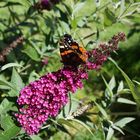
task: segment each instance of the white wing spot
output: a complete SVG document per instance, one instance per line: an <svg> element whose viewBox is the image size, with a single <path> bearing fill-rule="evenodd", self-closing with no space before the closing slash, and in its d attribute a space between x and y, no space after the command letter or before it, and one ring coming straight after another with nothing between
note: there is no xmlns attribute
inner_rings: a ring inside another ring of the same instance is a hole
<svg viewBox="0 0 140 140"><path fill-rule="evenodd" d="M65 46L60 46L60 48L65 48Z"/></svg>

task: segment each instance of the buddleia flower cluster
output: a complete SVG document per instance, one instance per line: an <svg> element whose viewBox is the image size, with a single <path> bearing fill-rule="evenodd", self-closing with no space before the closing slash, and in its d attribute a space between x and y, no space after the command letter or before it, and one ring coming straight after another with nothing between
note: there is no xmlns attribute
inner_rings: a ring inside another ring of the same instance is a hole
<svg viewBox="0 0 140 140"><path fill-rule="evenodd" d="M118 43L125 40L125 34L123 33L119 33L113 37L108 43L104 43L100 44L99 45L98 47L90 51L87 51L88 56L88 60L86 64L81 64L79 67L65 66L57 71L55 72L48 73L37 80L24 87L20 92L17 102L19 106L19 112L15 114L19 123L29 135L35 134L38 133L43 124L47 121L48 117L56 117L63 106L65 106L69 99L68 98L68 94L70 93L74 93L76 92L78 88L82 88L84 86L83 85L82 81L88 79L88 71L91 70L95 70L99 69L109 56L111 52L116 51L118 48Z"/></svg>

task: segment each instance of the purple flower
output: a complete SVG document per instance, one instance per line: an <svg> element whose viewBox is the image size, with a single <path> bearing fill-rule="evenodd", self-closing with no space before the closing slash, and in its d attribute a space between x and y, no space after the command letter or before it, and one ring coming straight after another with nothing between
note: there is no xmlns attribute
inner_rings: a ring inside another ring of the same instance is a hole
<svg viewBox="0 0 140 140"><path fill-rule="evenodd" d="M51 2L48 0L41 0L40 4L42 8L40 9L44 9L51 10L52 6Z"/></svg>
<svg viewBox="0 0 140 140"><path fill-rule="evenodd" d="M35 6L36 8L40 9L44 10L42 9L51 10L54 5L60 2L60 0L40 0L40 2L38 2Z"/></svg>
<svg viewBox="0 0 140 140"><path fill-rule="evenodd" d="M125 34L121 32L114 36L112 38L108 43L103 43L99 44L98 48L96 48L92 50L87 52L88 56L88 63L87 61L86 66L88 70L92 70L95 69L95 70L99 69L102 65L107 59L110 55L110 53L117 50L118 48L118 44L120 41L124 41L125 39Z"/></svg>
<svg viewBox="0 0 140 140"><path fill-rule="evenodd" d="M49 117L54 117L58 114L60 109L68 102L68 93L71 92L75 93L77 89L83 87L82 81L80 80L88 78L87 77L87 73L76 68L68 67L62 69L57 71L58 72L48 73L47 75L43 76L38 80L31 83L20 91L20 95L17 101L20 106L19 113L15 114L19 122L28 134L34 134L38 132L42 125L47 119Z"/></svg>
<svg viewBox="0 0 140 140"><path fill-rule="evenodd" d="M19 105L19 113L14 114L16 115L18 121L28 134L33 134L38 133L39 130L43 124L47 121L48 117L53 117L57 116L60 110L68 101L68 93L70 92L75 93L78 88L82 88L83 86L82 80L88 78L88 70L94 69L96 70L100 68L103 63L104 62L105 62L112 51L117 50L117 48L119 41L124 41L125 37L124 33L119 33L119 34L115 36L106 44L100 44L99 47L87 52L88 56L88 61L86 64L82 65L79 67L65 66L61 69L55 72L49 73L41 77L40 79L33 82L28 85L21 90L20 93L19 97L17 101Z"/></svg>
<svg viewBox="0 0 140 140"><path fill-rule="evenodd" d="M42 59L42 61L43 65L47 65L48 63L48 59L49 61L48 57L46 57Z"/></svg>

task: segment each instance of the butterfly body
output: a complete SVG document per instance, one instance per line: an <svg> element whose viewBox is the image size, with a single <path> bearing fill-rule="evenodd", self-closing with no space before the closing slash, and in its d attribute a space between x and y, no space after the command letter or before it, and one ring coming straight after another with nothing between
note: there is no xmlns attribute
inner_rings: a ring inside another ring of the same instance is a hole
<svg viewBox="0 0 140 140"><path fill-rule="evenodd" d="M67 34L65 34L63 38L60 41L60 52L62 60L62 63L65 65L74 66L78 66L78 65L86 63L86 62L88 58L87 53L85 49L83 47L79 46L79 44L73 40L71 36Z"/></svg>

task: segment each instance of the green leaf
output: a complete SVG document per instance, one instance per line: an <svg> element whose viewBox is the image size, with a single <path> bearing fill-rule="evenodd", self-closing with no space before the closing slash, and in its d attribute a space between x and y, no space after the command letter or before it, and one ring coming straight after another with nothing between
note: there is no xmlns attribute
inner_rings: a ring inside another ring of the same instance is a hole
<svg viewBox="0 0 140 140"><path fill-rule="evenodd" d="M139 107L140 107L140 94L136 92L135 91L135 86L128 76L126 74L117 64L113 59L109 58L110 61L113 62L113 63L118 69L121 73L125 79L129 87L134 99L135 99L136 102Z"/></svg>
<svg viewBox="0 0 140 140"><path fill-rule="evenodd" d="M95 140L105 140L105 135L103 131L104 130L96 129L95 133L94 131ZM89 139L89 140L93 140L91 139ZM88 139L87 139L87 140L88 140Z"/></svg>
<svg viewBox="0 0 140 140"><path fill-rule="evenodd" d="M119 126L121 128L123 128L125 126L127 126L125 125L129 123L134 120L136 119L132 117L126 117L124 118L123 118L120 120L114 123L114 125Z"/></svg>
<svg viewBox="0 0 140 140"><path fill-rule="evenodd" d="M116 84L115 77L113 75L111 79L109 82L109 84L108 84L110 89L113 90L115 88Z"/></svg>
<svg viewBox="0 0 140 140"><path fill-rule="evenodd" d="M16 63L9 63L1 67L0 71L2 71L8 68L13 67L22 67L20 64Z"/></svg>
<svg viewBox="0 0 140 140"><path fill-rule="evenodd" d="M39 55L36 50L36 49L28 45L25 45L27 46L23 49L25 50L22 50L22 52L28 55L32 60L36 61L40 61L40 59Z"/></svg>
<svg viewBox="0 0 140 140"><path fill-rule="evenodd" d="M9 90L10 90L10 87L4 85L0 85L0 89Z"/></svg>
<svg viewBox="0 0 140 140"><path fill-rule="evenodd" d="M122 89L123 91L124 86L123 82L122 80L119 84L117 91L118 94Z"/></svg>
<svg viewBox="0 0 140 140"><path fill-rule="evenodd" d="M77 21L78 20L75 19L71 20L71 25L73 29L76 29L77 25Z"/></svg>
<svg viewBox="0 0 140 140"><path fill-rule="evenodd" d="M84 130L81 129L80 131L76 133L72 139L69 140L105 140L105 136L103 131L99 129L96 129L94 132L94 138L92 135L88 134L88 132Z"/></svg>
<svg viewBox="0 0 140 140"><path fill-rule="evenodd" d="M105 26L109 26L116 22L116 18L115 15L110 9L106 8L104 12L105 12L104 15L104 24Z"/></svg>
<svg viewBox="0 0 140 140"><path fill-rule="evenodd" d="M131 93L130 89L121 89L123 90L119 91L119 94L123 94L130 93L131 95Z"/></svg>
<svg viewBox="0 0 140 140"><path fill-rule="evenodd" d="M70 33L70 29L69 25L65 22L61 21L60 25L61 23L61 26L62 29L60 29L64 32Z"/></svg>
<svg viewBox="0 0 140 140"><path fill-rule="evenodd" d="M38 77L39 79L39 75L34 71L33 70L30 74L28 82L30 82L28 83L35 81Z"/></svg>
<svg viewBox="0 0 140 140"><path fill-rule="evenodd" d="M0 134L0 140L11 140L13 138L19 133L20 129L20 128L13 124L13 126L11 126L8 130L4 131Z"/></svg>
<svg viewBox="0 0 140 140"><path fill-rule="evenodd" d="M136 103L130 100L123 98L119 98L118 97L117 102L122 103L134 105L136 105Z"/></svg>
<svg viewBox="0 0 140 140"><path fill-rule="evenodd" d="M10 88L15 89L13 86L13 84L11 84L11 83L6 81L3 79L1 79L0 82L0 87L2 90L1 85L3 88L3 86L7 89L12 89Z"/></svg>
<svg viewBox="0 0 140 140"><path fill-rule="evenodd" d="M63 118L59 119L56 121L60 124L64 125L64 124L77 130L77 129L69 120L61 119Z"/></svg>
<svg viewBox="0 0 140 140"><path fill-rule="evenodd" d="M140 86L140 82L139 82L135 80L132 81L134 82L139 86Z"/></svg>
<svg viewBox="0 0 140 140"><path fill-rule="evenodd" d="M121 0L120 12L119 17L123 14L126 8L125 7L125 0Z"/></svg>
<svg viewBox="0 0 140 140"><path fill-rule="evenodd" d="M13 122L10 116L6 114L7 115L1 115L1 120L0 118L1 124L1 126L4 130L8 130L13 124Z"/></svg>
<svg viewBox="0 0 140 140"><path fill-rule="evenodd" d="M80 124L91 133L94 138L95 136L94 135L88 126L84 123L83 122L76 119L71 119L71 120L76 122Z"/></svg>
<svg viewBox="0 0 140 140"><path fill-rule="evenodd" d="M106 112L99 104L94 101L94 102L98 108L99 110L105 118L106 119L108 119L108 116Z"/></svg>
<svg viewBox="0 0 140 140"><path fill-rule="evenodd" d="M19 95L19 90L18 92L15 88L15 90L11 89L8 93L8 96L11 97L15 97Z"/></svg>
<svg viewBox="0 0 140 140"><path fill-rule="evenodd" d="M1 126L4 130L0 135L0 140L9 140L13 138L17 135L20 130L20 128L15 125L13 121L9 115L3 115L1 118Z"/></svg>
<svg viewBox="0 0 140 140"><path fill-rule="evenodd" d="M112 99L113 95L112 89L115 87L115 78L113 76L112 78L109 84L108 84L103 75L101 75L104 82L107 88L107 90L111 99Z"/></svg>
<svg viewBox="0 0 140 140"><path fill-rule="evenodd" d="M20 76L15 69L16 68L13 68L11 80L11 82L15 87L16 88L15 93L16 91L18 96L18 92L24 87L24 84Z"/></svg>
<svg viewBox="0 0 140 140"><path fill-rule="evenodd" d="M9 102L6 98L4 99L3 100L0 105L0 114L3 114L10 110L13 104L14 103Z"/></svg>
<svg viewBox="0 0 140 140"><path fill-rule="evenodd" d="M111 140L112 136L113 138L114 131L112 127L110 126L108 130L108 131L107 135L106 140Z"/></svg>
<svg viewBox="0 0 140 140"><path fill-rule="evenodd" d="M41 137L40 137L37 135L32 135L30 136L32 140L42 140Z"/></svg>
<svg viewBox="0 0 140 140"><path fill-rule="evenodd" d="M3 6L0 6L0 8L2 8L12 6L21 6L22 4L18 2L9 2Z"/></svg>
<svg viewBox="0 0 140 140"><path fill-rule="evenodd" d="M22 1L19 2L19 0L5 0L11 3L18 3L22 4Z"/></svg>
<svg viewBox="0 0 140 140"><path fill-rule="evenodd" d="M85 2L79 2L81 3L77 3L74 7L73 14L77 13L78 11L82 9L85 5Z"/></svg>
<svg viewBox="0 0 140 140"><path fill-rule="evenodd" d="M113 124L112 127L114 129L118 131L124 135L125 135L123 131L118 127Z"/></svg>
<svg viewBox="0 0 140 140"><path fill-rule="evenodd" d="M80 102L74 98L71 99L70 95L71 97L71 94L69 94L69 103L67 103L62 111L60 112L59 117L60 118L65 117L69 118L69 116L71 113L76 111L76 110L79 106L79 104Z"/></svg>

